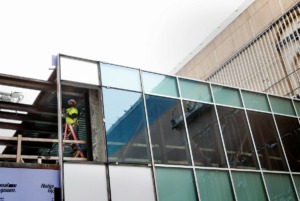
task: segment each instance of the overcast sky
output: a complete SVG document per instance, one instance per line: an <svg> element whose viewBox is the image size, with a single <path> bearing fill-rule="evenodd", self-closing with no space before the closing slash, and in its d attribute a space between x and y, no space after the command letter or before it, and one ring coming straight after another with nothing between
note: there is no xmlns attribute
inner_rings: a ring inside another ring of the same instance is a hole
<svg viewBox="0 0 300 201"><path fill-rule="evenodd" d="M139 68L162 73L168 73L175 67L192 51L215 29L238 8L243 4L245 0L126 0L87 0L83 1L71 0L54 0L48 1L34 0L0 1L1 36L0 41L0 73L11 74L40 79L47 79L50 74L51 60L51 55L59 53Z"/></svg>

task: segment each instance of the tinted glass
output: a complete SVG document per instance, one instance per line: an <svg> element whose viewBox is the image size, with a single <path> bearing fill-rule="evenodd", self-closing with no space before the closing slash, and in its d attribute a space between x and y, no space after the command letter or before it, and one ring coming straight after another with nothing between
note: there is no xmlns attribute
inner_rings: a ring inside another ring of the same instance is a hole
<svg viewBox="0 0 300 201"><path fill-rule="evenodd" d="M296 197L293 186L292 185L291 180L289 175L277 174L272 174L266 173L264 175L266 183L270 198L271 201L277 201L282 200L295 201L297 200Z"/></svg>
<svg viewBox="0 0 300 201"><path fill-rule="evenodd" d="M180 101L175 99L165 98L147 95L146 98L147 109L152 143L152 148L153 150L155 163L166 164L177 164L188 165L191 163L187 141L186 134L182 112L181 108Z"/></svg>
<svg viewBox="0 0 300 201"><path fill-rule="evenodd" d="M181 93L182 98L197 100L199 101L212 102L212 99L209 86L207 83L203 83L190 80L182 79L180 77L179 82Z"/></svg>
<svg viewBox="0 0 300 201"><path fill-rule="evenodd" d="M139 70L113 65L111 64L101 63L100 70L101 68L101 77L102 85L112 87L120 88L138 91L141 91L141 86L140 79Z"/></svg>
<svg viewBox="0 0 300 201"><path fill-rule="evenodd" d="M246 108L257 110L266 111L270 111L270 108L268 103L267 96L264 94L257 93L246 91L242 91L242 94L244 102Z"/></svg>
<svg viewBox="0 0 300 201"><path fill-rule="evenodd" d="M290 115L296 116L296 114L293 107L292 101L290 99L282 98L277 97L269 96L270 101L273 112L276 113Z"/></svg>
<svg viewBox="0 0 300 201"><path fill-rule="evenodd" d="M159 201L197 201L197 199L195 187L195 183L193 177L192 170L186 169L164 168L157 168L155 169L156 175L157 187L159 199Z"/></svg>
<svg viewBox="0 0 300 201"><path fill-rule="evenodd" d="M257 201L261 201L268 200L266 195L262 181L261 176L259 173L245 172L237 172L233 171L232 174L233 179L236 193L239 201L252 201L256 200Z"/></svg>
<svg viewBox="0 0 300 201"><path fill-rule="evenodd" d="M201 200L214 201L223 201L226 197L226 201L233 201L234 197L232 192L232 188L230 184L229 176L227 171L203 170L198 170L196 171L197 175L197 179L200 192L200 194Z"/></svg>
<svg viewBox="0 0 300 201"><path fill-rule="evenodd" d="M269 170L287 170L287 168L282 149L278 136L274 121L272 115L264 113L258 112L247 111L256 147L258 154L259 159L261 163L261 168Z"/></svg>
<svg viewBox="0 0 300 201"><path fill-rule="evenodd" d="M61 75L61 79L70 81L84 83L88 84L99 85L98 63L94 62L90 62L82 60L63 57L60 57Z"/></svg>
<svg viewBox="0 0 300 201"><path fill-rule="evenodd" d="M259 168L254 150L254 148L251 137L247 121L244 110L219 106L218 105L217 109L221 125L224 140L228 158L229 163L232 168L253 169L257 169Z"/></svg>
<svg viewBox="0 0 300 201"><path fill-rule="evenodd" d="M226 160L222 143L215 111L214 106L212 105L200 103L188 101L183 101L188 130L194 161L195 165L201 166L212 167L227 167Z"/></svg>
<svg viewBox="0 0 300 201"><path fill-rule="evenodd" d="M162 95L177 97L179 97L178 91L176 78L174 77L157 74L145 72L142 72L143 83L144 85L144 89L146 93L150 93Z"/></svg>
<svg viewBox="0 0 300 201"><path fill-rule="evenodd" d="M300 194L300 175L293 175L293 177L297 190L299 196Z"/></svg>
<svg viewBox="0 0 300 201"><path fill-rule="evenodd" d="M297 112L297 115L300 116L300 101L298 101L294 100L294 104Z"/></svg>
<svg viewBox="0 0 300 201"><path fill-rule="evenodd" d="M300 172L300 128L299 123L297 118L286 117L284 116L276 115L275 117L276 121L279 131L284 148L290 167L292 171L295 171Z"/></svg>
<svg viewBox="0 0 300 201"><path fill-rule="evenodd" d="M109 162L140 163L149 163L149 150L146 124L144 108L142 97L140 93L131 92L120 90L103 88L104 109L108 155Z"/></svg>
<svg viewBox="0 0 300 201"><path fill-rule="evenodd" d="M111 191L111 196L113 201L155 201L155 196L152 176L152 172L150 167L128 167L119 165L115 166L110 165L109 168L110 185Z"/></svg>
<svg viewBox="0 0 300 201"><path fill-rule="evenodd" d="M220 86L216 85L212 85L213 93L215 102L219 104L222 104L232 106L242 107L242 104L240 95L238 90L236 89Z"/></svg>

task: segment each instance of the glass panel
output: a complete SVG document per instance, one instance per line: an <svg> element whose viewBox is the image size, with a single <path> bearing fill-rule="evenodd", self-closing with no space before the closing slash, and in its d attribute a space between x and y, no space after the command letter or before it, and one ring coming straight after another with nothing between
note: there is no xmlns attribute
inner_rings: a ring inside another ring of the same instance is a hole
<svg viewBox="0 0 300 201"><path fill-rule="evenodd" d="M278 135L272 115L264 113L259 112L247 111L248 116L256 147L262 168L269 170L288 170L284 157L281 145L278 139Z"/></svg>
<svg viewBox="0 0 300 201"><path fill-rule="evenodd" d="M276 122L278 127L281 138L291 170L291 171L295 171L300 172L300 128L299 123L297 118L285 117L286 116L275 115Z"/></svg>
<svg viewBox="0 0 300 201"><path fill-rule="evenodd" d="M242 107L242 104L240 95L238 90L236 89L220 86L216 85L212 85L213 93L215 102L221 104L233 106Z"/></svg>
<svg viewBox="0 0 300 201"><path fill-rule="evenodd" d="M183 98L197 100L199 101L212 102L212 99L210 91L209 86L207 83L203 83L190 80L184 79L179 78L179 82L181 91L181 94Z"/></svg>
<svg viewBox="0 0 300 201"><path fill-rule="evenodd" d="M163 168L157 168L155 169L156 175L157 187L159 199L159 201L196 201L197 199L194 180L193 177L192 171L188 169Z"/></svg>
<svg viewBox="0 0 300 201"><path fill-rule="evenodd" d="M297 200L295 194L294 189L291 182L290 177L289 175L278 174L274 174L266 173L264 175L266 183L270 198L271 201L280 201L282 200L295 201Z"/></svg>
<svg viewBox="0 0 300 201"><path fill-rule="evenodd" d="M106 169L104 165L98 165L94 164L90 165L84 164L72 164L64 163L64 178L65 196L65 200L95 200L96 197L98 201L99 200L104 201L108 200L107 188L106 173Z"/></svg>
<svg viewBox="0 0 300 201"><path fill-rule="evenodd" d="M177 86L176 78L174 77L162 75L151 73L146 72L142 72L143 81L144 87L144 89L146 93L150 93L164 95L168 96L179 97Z"/></svg>
<svg viewBox="0 0 300 201"><path fill-rule="evenodd" d="M108 158L110 162L139 163L149 163L150 158L146 124L143 100L141 93L131 92L120 90L103 88L104 110L105 117L106 135L107 140Z"/></svg>
<svg viewBox="0 0 300 201"><path fill-rule="evenodd" d="M101 63L100 70L101 68L101 75L102 85L112 87L120 88L138 91L141 91L141 87L139 71L138 69L133 69L120 66L112 65L114 64Z"/></svg>
<svg viewBox="0 0 300 201"><path fill-rule="evenodd" d="M223 136L227 152L228 159L229 161L230 167L234 168L249 169L249 168L254 169L259 169L257 159L254 151L254 147L252 141L248 125L244 110L232 108L217 106L217 109L220 121Z"/></svg>
<svg viewBox="0 0 300 201"><path fill-rule="evenodd" d="M230 184L229 176L227 171L203 170L198 170L196 171L198 184L199 187L201 200L208 201L224 201L224 197L228 201L234 200L233 194L232 192L232 188Z"/></svg>
<svg viewBox="0 0 300 201"><path fill-rule="evenodd" d="M293 177L297 190L299 196L300 194L300 175L293 175Z"/></svg>
<svg viewBox="0 0 300 201"><path fill-rule="evenodd" d="M233 171L232 173L236 194L239 201L255 201L253 200L261 201L268 200L265 193L264 187L262 183L262 179L259 173L243 172L237 172Z"/></svg>
<svg viewBox="0 0 300 201"><path fill-rule="evenodd" d="M257 93L246 91L242 91L242 94L244 102L246 108L258 110L265 111L270 111L270 108L268 103L267 96L264 94Z"/></svg>
<svg viewBox="0 0 300 201"><path fill-rule="evenodd" d="M111 197L113 201L155 201L155 196L151 168L147 167L135 167L113 166L109 165L109 171L111 191Z"/></svg>
<svg viewBox="0 0 300 201"><path fill-rule="evenodd" d="M195 165L201 166L212 167L227 167L226 160L223 147L216 115L215 110L213 105L187 101L183 101L189 136Z"/></svg>
<svg viewBox="0 0 300 201"><path fill-rule="evenodd" d="M166 164L175 164L190 165L191 163L187 142L185 126L183 121L181 105L179 100L172 99L153 96L147 95L146 98L147 110L149 118L150 132L151 137L155 163Z"/></svg>
<svg viewBox="0 0 300 201"><path fill-rule="evenodd" d="M73 59L64 57L60 57L61 75L61 79L71 81L83 83L97 85L99 85L98 63L94 62L89 62L77 59Z"/></svg>
<svg viewBox="0 0 300 201"><path fill-rule="evenodd" d="M300 116L300 102L295 100L294 99L294 103L298 116Z"/></svg>
<svg viewBox="0 0 300 201"><path fill-rule="evenodd" d="M290 99L282 98L277 97L269 96L270 101L273 112L276 113L290 115L296 116L293 106L293 105Z"/></svg>

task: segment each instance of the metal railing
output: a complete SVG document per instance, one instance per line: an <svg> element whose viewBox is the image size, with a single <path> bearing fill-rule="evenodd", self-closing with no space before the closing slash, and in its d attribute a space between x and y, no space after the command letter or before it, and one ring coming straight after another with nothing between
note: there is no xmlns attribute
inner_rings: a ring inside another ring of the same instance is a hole
<svg viewBox="0 0 300 201"><path fill-rule="evenodd" d="M58 143L58 139L38 138L22 137L22 135L18 135L17 137L6 137L0 136L0 141L12 141L17 142L17 149L16 154L0 154L0 159L10 159L14 160L15 159L17 163L24 163L24 160L36 160L36 163L43 163L43 161L56 161L59 159L58 156L53 156L47 155L43 156L39 155L22 155L22 142L30 142L51 143ZM63 140L63 143L68 144L76 143L77 144L86 144L88 143L84 140ZM87 161L87 158L71 157L64 157L65 162L66 161Z"/></svg>

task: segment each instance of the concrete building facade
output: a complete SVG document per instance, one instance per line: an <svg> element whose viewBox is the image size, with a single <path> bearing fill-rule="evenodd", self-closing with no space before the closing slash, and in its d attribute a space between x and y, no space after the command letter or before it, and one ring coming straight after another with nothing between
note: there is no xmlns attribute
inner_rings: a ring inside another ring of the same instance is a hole
<svg viewBox="0 0 300 201"><path fill-rule="evenodd" d="M175 70L176 74L193 78L200 79L222 84L244 88L256 91L262 91L268 93L286 96L295 96L299 94L299 77L300 58L299 53L300 45L299 41L300 31L300 3L296 0L256 0L246 8L213 39L207 43L204 47L200 47L179 66Z"/></svg>

